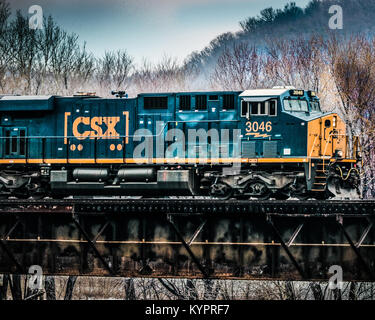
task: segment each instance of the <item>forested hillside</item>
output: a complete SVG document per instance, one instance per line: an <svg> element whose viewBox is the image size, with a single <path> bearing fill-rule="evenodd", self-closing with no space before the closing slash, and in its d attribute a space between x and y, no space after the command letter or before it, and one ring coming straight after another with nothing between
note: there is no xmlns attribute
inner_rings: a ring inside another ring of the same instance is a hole
<svg viewBox="0 0 375 320"><path fill-rule="evenodd" d="M292 39L298 36L304 38L308 38L312 35L317 34L327 37L333 32L329 29L328 22L332 14L329 14L329 8L333 5L338 5L343 8L343 30L334 30L334 34L347 35L358 33L360 32L369 35L375 32L375 0L311 0L305 8L298 7L295 2L291 2L285 5L283 9L276 9L269 7L264 9L255 17L251 17L239 22L241 29L238 33L225 33L212 40L208 46L201 51L192 53L188 60L189 63L202 67L213 64L223 50L223 48L243 41L252 43L260 47L264 47L266 43L275 39Z"/></svg>

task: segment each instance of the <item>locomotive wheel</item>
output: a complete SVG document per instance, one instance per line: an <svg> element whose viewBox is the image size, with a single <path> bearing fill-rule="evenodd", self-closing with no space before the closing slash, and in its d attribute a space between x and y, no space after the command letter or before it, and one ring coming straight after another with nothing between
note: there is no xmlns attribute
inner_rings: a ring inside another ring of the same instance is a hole
<svg viewBox="0 0 375 320"><path fill-rule="evenodd" d="M32 195L31 193L30 199L37 200L43 199L45 196L45 194L43 193L33 193Z"/></svg>
<svg viewBox="0 0 375 320"><path fill-rule="evenodd" d="M57 194L53 194L49 196L53 199L60 200L61 200L65 198L67 196L63 195Z"/></svg>
<svg viewBox="0 0 375 320"><path fill-rule="evenodd" d="M218 198L222 200L226 200L230 198L232 196L233 192L232 188L228 185L224 183L216 183L212 185L211 184L210 191L211 196Z"/></svg>
<svg viewBox="0 0 375 320"><path fill-rule="evenodd" d="M325 192L315 192L314 194L314 198L318 200L326 200L330 198L331 198L331 193L327 190L323 191Z"/></svg>
<svg viewBox="0 0 375 320"><path fill-rule="evenodd" d="M38 187L28 191L30 192L28 193L31 199L38 200L42 199L47 196L47 191L42 186L38 186Z"/></svg>
<svg viewBox="0 0 375 320"><path fill-rule="evenodd" d="M290 193L290 197L295 198L302 201L306 200L311 197L311 194L307 191L305 185L301 186L298 189L294 188L292 189Z"/></svg>
<svg viewBox="0 0 375 320"><path fill-rule="evenodd" d="M25 188L22 188L15 190L12 195L19 199L28 199L30 195L28 190Z"/></svg>
<svg viewBox="0 0 375 320"><path fill-rule="evenodd" d="M290 196L281 192L278 192L273 195L276 200L287 200Z"/></svg>
<svg viewBox="0 0 375 320"><path fill-rule="evenodd" d="M311 195L305 194L293 194L292 197L294 197L298 199L299 200L303 201L307 200L310 196Z"/></svg>
<svg viewBox="0 0 375 320"><path fill-rule="evenodd" d="M265 192L264 194L257 196L251 196L250 199L253 198L255 198L257 200L266 200L270 199L271 195L271 192L267 191L269 192Z"/></svg>
<svg viewBox="0 0 375 320"><path fill-rule="evenodd" d="M298 198L297 199L302 201L306 200L312 196L307 192L306 191L305 189L302 189L302 191L295 191L291 192L290 197L294 198Z"/></svg>
<svg viewBox="0 0 375 320"><path fill-rule="evenodd" d="M272 194L268 187L262 182L260 181L254 181L247 186L247 190L250 194L250 195L249 199L254 198L258 200L268 200L271 196Z"/></svg>

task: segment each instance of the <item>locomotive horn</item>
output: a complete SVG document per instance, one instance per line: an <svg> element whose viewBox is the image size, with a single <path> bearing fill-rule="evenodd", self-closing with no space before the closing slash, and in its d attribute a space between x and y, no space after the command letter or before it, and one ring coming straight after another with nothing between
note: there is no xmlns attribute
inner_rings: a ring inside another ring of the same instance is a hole
<svg viewBox="0 0 375 320"><path fill-rule="evenodd" d="M119 98L123 98L123 97L127 98L128 96L125 91L111 91L111 94L114 95Z"/></svg>

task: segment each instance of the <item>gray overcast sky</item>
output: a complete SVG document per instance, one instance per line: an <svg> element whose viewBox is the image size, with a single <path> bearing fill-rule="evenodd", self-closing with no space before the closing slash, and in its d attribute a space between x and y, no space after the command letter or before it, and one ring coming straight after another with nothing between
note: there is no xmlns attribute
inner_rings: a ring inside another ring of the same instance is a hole
<svg viewBox="0 0 375 320"><path fill-rule="evenodd" d="M290 1L286 0L79 0L10 0L12 11L19 9L26 15L31 5L41 5L45 16L51 14L60 25L66 30L78 34L81 41L86 41L88 49L96 55L102 55L106 50L127 49L128 53L134 57L136 62L140 62L143 57L153 62L157 61L165 54L176 57L181 61L190 53L195 50L201 50L214 38L223 32L240 30L239 21L251 16L255 16L263 9L267 7L281 8ZM305 7L309 0L294 0L298 6Z"/></svg>

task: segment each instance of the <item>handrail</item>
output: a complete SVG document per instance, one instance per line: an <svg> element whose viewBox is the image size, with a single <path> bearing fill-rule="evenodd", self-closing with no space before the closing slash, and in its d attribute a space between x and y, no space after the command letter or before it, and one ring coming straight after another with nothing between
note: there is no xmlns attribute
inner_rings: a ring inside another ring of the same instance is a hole
<svg viewBox="0 0 375 320"><path fill-rule="evenodd" d="M317 141L318 133L315 137L312 148L311 149L309 157L308 156L309 162L309 169L308 180L311 180L311 164L312 154L315 147L316 139Z"/></svg>
<svg viewBox="0 0 375 320"><path fill-rule="evenodd" d="M309 157L311 158L313 151L314 150L316 141L318 137L318 133L315 137L312 148L311 149Z"/></svg>
<svg viewBox="0 0 375 320"><path fill-rule="evenodd" d="M325 171L325 159L326 153L328 146L331 142L332 145L330 146L333 146L333 136L340 136L338 135L346 136L346 134L333 133L333 132L329 134L329 141L327 142L326 143L323 155L322 154L323 160L323 171Z"/></svg>

